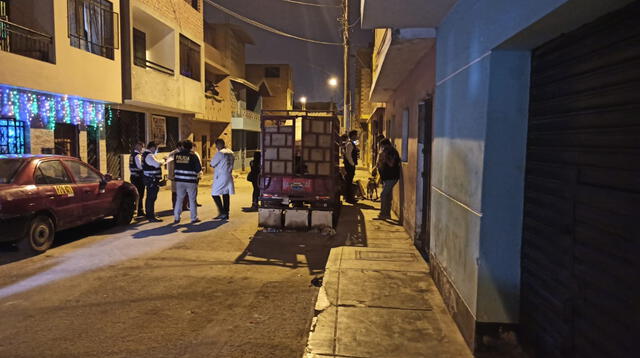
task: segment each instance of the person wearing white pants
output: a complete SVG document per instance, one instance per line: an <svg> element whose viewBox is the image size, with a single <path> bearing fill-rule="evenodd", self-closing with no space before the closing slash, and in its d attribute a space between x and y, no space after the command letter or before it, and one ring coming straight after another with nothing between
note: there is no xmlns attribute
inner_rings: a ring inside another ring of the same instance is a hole
<svg viewBox="0 0 640 358"><path fill-rule="evenodd" d="M176 203L182 203L186 195L188 196L190 213L191 219L191 223L195 223L199 221L197 214L197 208L196 199L198 175L202 169L200 161L196 155L191 152L193 145L191 141L187 140L183 142L182 150L174 155L174 179L176 183ZM174 212L174 223L176 224L180 222L182 210L182 205L175 205Z"/></svg>

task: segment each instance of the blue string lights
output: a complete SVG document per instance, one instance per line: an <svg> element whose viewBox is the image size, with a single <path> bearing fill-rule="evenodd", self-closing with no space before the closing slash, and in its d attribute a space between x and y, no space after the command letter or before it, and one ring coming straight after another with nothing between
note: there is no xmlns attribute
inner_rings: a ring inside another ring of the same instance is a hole
<svg viewBox="0 0 640 358"><path fill-rule="evenodd" d="M82 98L63 95L50 94L26 90L12 87L0 86L0 116L14 118L18 121L23 121L26 125L30 126L32 121L36 120L40 120L43 126L52 130L55 129L56 123L67 123L77 125L82 124L86 126L94 126L102 129L104 124L105 116L105 104L92 101Z"/></svg>

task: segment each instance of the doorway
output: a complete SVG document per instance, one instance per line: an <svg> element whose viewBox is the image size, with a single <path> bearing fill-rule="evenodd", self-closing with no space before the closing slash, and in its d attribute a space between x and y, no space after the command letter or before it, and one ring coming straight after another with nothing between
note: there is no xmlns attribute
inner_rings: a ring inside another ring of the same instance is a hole
<svg viewBox="0 0 640 358"><path fill-rule="evenodd" d="M416 194L416 229L415 244L428 257L430 241L429 228L430 222L429 218L430 212L430 181L431 165L432 139L432 112L433 102L431 97L419 103L418 108L418 165L417 172L418 176Z"/></svg>
<svg viewBox="0 0 640 358"><path fill-rule="evenodd" d="M87 126L87 139L86 137L87 143L87 163L97 169L99 169L99 129L95 126Z"/></svg>
<svg viewBox="0 0 640 358"><path fill-rule="evenodd" d="M60 155L64 155L76 157L79 157L78 152L79 152L78 143L78 126L76 125L65 123L57 123L55 127L54 134L54 142L55 146L54 153Z"/></svg>

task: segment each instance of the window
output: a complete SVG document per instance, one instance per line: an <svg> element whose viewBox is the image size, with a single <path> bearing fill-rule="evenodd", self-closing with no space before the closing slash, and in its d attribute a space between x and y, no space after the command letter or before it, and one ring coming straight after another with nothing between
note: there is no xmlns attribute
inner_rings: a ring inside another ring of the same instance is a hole
<svg viewBox="0 0 640 358"><path fill-rule="evenodd" d="M14 177L18 172L22 165L24 161L21 159L15 159L5 158L0 160L0 184L7 184L11 183Z"/></svg>
<svg viewBox="0 0 640 358"><path fill-rule="evenodd" d="M409 127L409 109L404 109L402 115L402 138L401 159L404 163L408 161Z"/></svg>
<svg viewBox="0 0 640 358"><path fill-rule="evenodd" d="M196 10L198 10L199 6L198 2L200 1L198 0L184 0L188 3Z"/></svg>
<svg viewBox="0 0 640 358"><path fill-rule="evenodd" d="M25 127L24 122L16 120L12 118L0 118L0 154L25 154Z"/></svg>
<svg viewBox="0 0 640 358"><path fill-rule="evenodd" d="M111 59L114 59L115 39L115 33L117 14L113 12L113 4L106 0L68 0L68 34L71 46L81 49L91 53Z"/></svg>
<svg viewBox="0 0 640 358"><path fill-rule="evenodd" d="M265 77L270 78L279 78L280 76L280 68L278 67L266 67L265 70Z"/></svg>
<svg viewBox="0 0 640 358"><path fill-rule="evenodd" d="M56 160L46 161L39 164L36 170L35 177L35 183L40 185L55 184L70 184L71 180L60 161Z"/></svg>
<svg viewBox="0 0 640 358"><path fill-rule="evenodd" d="M135 28L133 30L133 42L134 64L138 66L146 67L146 33Z"/></svg>
<svg viewBox="0 0 640 358"><path fill-rule="evenodd" d="M77 183L98 183L102 181L102 177L98 174L92 169L87 166L83 163L76 161L65 160L64 162L70 170L74 177Z"/></svg>
<svg viewBox="0 0 640 358"><path fill-rule="evenodd" d="M197 81L200 81L200 46L193 41L182 35L180 35L180 73L185 76Z"/></svg>

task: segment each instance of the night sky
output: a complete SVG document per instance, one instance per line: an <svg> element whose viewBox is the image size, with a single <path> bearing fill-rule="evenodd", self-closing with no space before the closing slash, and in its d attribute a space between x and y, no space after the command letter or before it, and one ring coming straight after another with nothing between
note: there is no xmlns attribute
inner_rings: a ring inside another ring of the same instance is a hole
<svg viewBox="0 0 640 358"><path fill-rule="evenodd" d="M328 101L334 96L337 102L341 102L342 90L342 61L343 51L342 46L319 45L279 36L245 23L232 17L209 5L205 2L205 17L207 22L215 23L228 22L242 25L252 36L256 44L246 46L247 63L287 63L293 65L295 97L296 101L302 96L306 96L309 101ZM320 7L299 5L280 0L211 0L222 6L244 16L283 31L302 37L331 42L342 42L338 19L341 13L341 7ZM350 0L350 22L355 24L352 34L352 55L356 47L364 47L373 40L371 31L360 30L360 5L360 0ZM340 79L339 89L332 91L327 84L327 78L334 76ZM308 3L340 5L342 0L300 0Z"/></svg>

